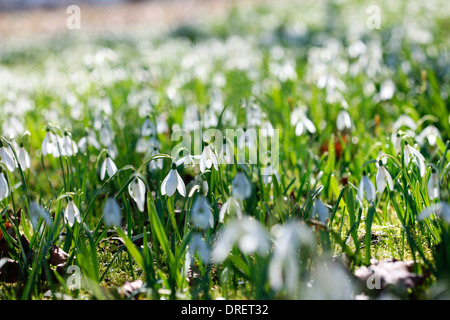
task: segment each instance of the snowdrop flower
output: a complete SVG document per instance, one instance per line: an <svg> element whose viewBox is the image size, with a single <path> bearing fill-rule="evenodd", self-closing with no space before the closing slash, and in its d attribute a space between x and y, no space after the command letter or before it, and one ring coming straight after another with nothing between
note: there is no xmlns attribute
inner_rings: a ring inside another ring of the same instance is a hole
<svg viewBox="0 0 450 320"><path fill-rule="evenodd" d="M120 227L121 225L121 211L119 205L114 197L108 197L103 210L103 218L104 222L107 227L114 226Z"/></svg>
<svg viewBox="0 0 450 320"><path fill-rule="evenodd" d="M163 160L162 158L158 158L160 159L153 160L149 162L148 166L150 171L160 170L163 169L163 164L164 166ZM146 156L148 158L155 156L160 154L160 153L157 147L155 145L154 147L150 149Z"/></svg>
<svg viewBox="0 0 450 320"><path fill-rule="evenodd" d="M194 167L195 165L195 157L197 156L191 156L190 152L189 154L188 152L186 155L182 157L178 160L176 161L176 165L178 166L182 164L185 166L183 167Z"/></svg>
<svg viewBox="0 0 450 320"><path fill-rule="evenodd" d="M47 129L46 134L42 143L42 154L45 156L47 156L47 154L53 154L54 149L58 147L55 146L57 138L56 137L50 130L51 129Z"/></svg>
<svg viewBox="0 0 450 320"><path fill-rule="evenodd" d="M373 202L376 198L376 194L375 187L371 180L367 177L366 172L364 169L363 173L363 177L359 185L358 190L358 197L360 201L363 201L364 197L364 193L365 194L367 199L369 202Z"/></svg>
<svg viewBox="0 0 450 320"><path fill-rule="evenodd" d="M382 160L378 160L378 169L376 177L376 184L378 193L382 194L386 186L386 181L388 184L390 192L391 191L393 191L393 181L391 176L389 172L385 168Z"/></svg>
<svg viewBox="0 0 450 320"><path fill-rule="evenodd" d="M404 114L399 116L393 125L393 131L395 132L399 130L399 129L403 127L407 127L412 130L416 130L417 126L417 125L413 119L409 116Z"/></svg>
<svg viewBox="0 0 450 320"><path fill-rule="evenodd" d="M46 210L35 201L32 201L30 205L30 211L31 223L33 227L33 229L37 229L39 220L42 217L45 222L49 225L50 225L54 224L50 216Z"/></svg>
<svg viewBox="0 0 450 320"><path fill-rule="evenodd" d="M111 127L109 123L105 121L105 122L102 123L99 133L100 141L101 142L103 146L108 147L112 146L114 141L114 132Z"/></svg>
<svg viewBox="0 0 450 320"><path fill-rule="evenodd" d="M418 220L421 221L426 218L427 218L433 213L434 213L439 216L443 219L448 223L450 223L450 206L445 201L441 201L428 207L423 210L418 216Z"/></svg>
<svg viewBox="0 0 450 320"><path fill-rule="evenodd" d="M70 157L78 153L78 147L76 143L74 142L73 141L67 131L64 134L64 137L62 141L62 148L61 152L63 156L67 156Z"/></svg>
<svg viewBox="0 0 450 320"><path fill-rule="evenodd" d="M427 188L430 200L438 199L441 197L440 196L439 176L435 168L432 168L432 171L429 179L427 184Z"/></svg>
<svg viewBox="0 0 450 320"><path fill-rule="evenodd" d="M15 170L16 164L15 160L14 160L13 156L9 150L5 148L2 140L0 138L0 155L1 161L11 173L12 172Z"/></svg>
<svg viewBox="0 0 450 320"><path fill-rule="evenodd" d="M212 168L210 167L214 166L215 170L218 171L218 162L217 158L215 154L212 150L210 146L211 145L208 145L204 147L204 148L200 158L200 171L203 173L207 169Z"/></svg>
<svg viewBox="0 0 450 320"><path fill-rule="evenodd" d="M9 189L8 184L3 173L3 170L0 166L0 201L1 201L9 196Z"/></svg>
<svg viewBox="0 0 450 320"><path fill-rule="evenodd" d="M329 209L324 205L322 201L316 198L314 202L314 204L312 208L312 217L318 217L318 220L324 224L326 224L330 216Z"/></svg>
<svg viewBox="0 0 450 320"><path fill-rule="evenodd" d="M262 256L266 256L269 248L267 235L260 222L251 217L247 217L242 219L233 221L226 225L223 232L219 238L216 246L213 250L212 255L213 260L219 263L224 261L227 258L230 251L236 243L241 252L248 254L256 252Z"/></svg>
<svg viewBox="0 0 450 320"><path fill-rule="evenodd" d="M95 149L99 150L101 147L96 137L96 135L94 131L92 130L86 130L86 135L80 139L78 143L78 147L81 152L85 152L87 148L88 145L90 145L94 147Z"/></svg>
<svg viewBox="0 0 450 320"><path fill-rule="evenodd" d="M308 131L311 135L312 134L316 133L316 128L312 121L306 116L306 107L299 107L293 111L291 115L291 125L295 126L295 134L298 136L304 135L303 134Z"/></svg>
<svg viewBox="0 0 450 320"><path fill-rule="evenodd" d="M207 245L202 239L201 235L196 233L193 236L188 247L186 258L186 269L185 267L186 272L187 272L193 262L193 257L194 259L195 252L198 252L200 258L203 263L207 263L209 260L210 254L209 249Z"/></svg>
<svg viewBox="0 0 450 320"><path fill-rule="evenodd" d="M416 149L408 144L409 143L405 141L404 155L405 163L406 168L409 164L412 158L414 162L418 165L420 170L420 174L422 177L424 176L426 167L425 166L425 159L421 153Z"/></svg>
<svg viewBox="0 0 450 320"><path fill-rule="evenodd" d="M64 212L64 217L65 223L68 223L70 227L73 227L75 220L79 223L81 223L81 217L80 212L76 205L74 203L73 199L69 198L68 204Z"/></svg>
<svg viewBox="0 0 450 320"><path fill-rule="evenodd" d="M191 211L191 220L195 226L205 230L209 227L213 228L214 224L214 219L211 208L209 202L205 196L199 195L194 202Z"/></svg>
<svg viewBox="0 0 450 320"><path fill-rule="evenodd" d="M381 84L380 91L380 99L383 100L391 100L394 95L396 88L394 83L392 80L388 79Z"/></svg>
<svg viewBox="0 0 450 320"><path fill-rule="evenodd" d="M21 167L23 170L28 169L30 168L31 164L31 160L29 154L25 149L23 145L23 143L21 143L18 153L18 157L19 163Z"/></svg>
<svg viewBox="0 0 450 320"><path fill-rule="evenodd" d="M232 182L232 193L233 197L237 199L242 201L250 197L252 193L252 188L250 183L247 177L246 176L243 172L239 171L234 178Z"/></svg>
<svg viewBox="0 0 450 320"><path fill-rule="evenodd" d="M176 167L176 163L173 162L172 165L171 169L169 173L163 181L161 185L161 194L164 195L172 196L175 192L177 189L184 198L186 195L186 190L185 185L181 177L178 173Z"/></svg>
<svg viewBox="0 0 450 320"><path fill-rule="evenodd" d="M242 210L239 204L234 197L230 197L222 206L219 213L219 222L223 222L226 213L227 214L236 214L236 215L240 220L242 217Z"/></svg>
<svg viewBox="0 0 450 320"><path fill-rule="evenodd" d="M273 168L271 164L268 164L264 169L262 176L263 182L266 185L270 184L273 180L273 176L275 176L279 184L280 182L280 177L277 170Z"/></svg>
<svg viewBox="0 0 450 320"><path fill-rule="evenodd" d="M128 186L129 195L131 196L136 203L138 208L140 212L144 212L144 207L146 199L146 188L145 184L141 179L137 178L135 178Z"/></svg>
<svg viewBox="0 0 450 320"><path fill-rule="evenodd" d="M156 136L156 132L157 133L155 125L148 115L147 116L141 128L141 135L145 137L152 136Z"/></svg>
<svg viewBox="0 0 450 320"><path fill-rule="evenodd" d="M282 290L284 287L290 295L294 295L299 281L299 270L298 251L301 246L309 246L313 245L313 238L311 232L304 225L291 221L281 226L275 225L271 230L274 235L274 253L270 261L268 275L271 287L275 290Z"/></svg>
<svg viewBox="0 0 450 320"><path fill-rule="evenodd" d="M336 123L338 131L351 130L352 126L352 122L349 114L347 110L343 109L339 112L339 113L337 117Z"/></svg>
<svg viewBox="0 0 450 320"><path fill-rule="evenodd" d="M108 154L107 152L106 157L101 167L100 177L103 181L105 177L105 173L107 173L109 177L112 177L118 171L117 167L113 161L110 157L109 152Z"/></svg>
<svg viewBox="0 0 450 320"><path fill-rule="evenodd" d="M391 140L395 153L398 154L401 150L401 144L402 138L401 140L400 133L398 132L393 132L391 135Z"/></svg>
<svg viewBox="0 0 450 320"><path fill-rule="evenodd" d="M430 146L432 146L436 145L437 139L437 138L442 139L442 138L439 131L435 126L432 125L428 126L424 129L422 131L417 137L416 135L416 140L420 145L424 145L425 139L427 139Z"/></svg>
<svg viewBox="0 0 450 320"><path fill-rule="evenodd" d="M222 147L220 151L220 156L219 158L221 162L219 163L224 164L233 164L234 162L234 151L232 148L231 144L227 142L227 140L224 136Z"/></svg>

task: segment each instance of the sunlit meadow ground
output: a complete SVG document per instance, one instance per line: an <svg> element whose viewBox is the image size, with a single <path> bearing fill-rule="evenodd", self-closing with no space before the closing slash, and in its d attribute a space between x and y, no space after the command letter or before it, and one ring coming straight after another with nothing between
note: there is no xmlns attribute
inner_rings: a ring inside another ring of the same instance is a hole
<svg viewBox="0 0 450 320"><path fill-rule="evenodd" d="M1 299L125 298L166 299L302 299L431 298L448 297L450 253L449 162L449 21L450 9L447 1L380 2L380 29L367 28L373 13L365 1L284 1L277 3L250 1L200 9L197 2L173 19L164 4L159 15L136 6L156 21L133 21L136 11L129 10L122 20L98 8L82 11L81 30L65 30L65 10L37 34L17 24L18 35L3 38L0 54L0 131L5 151L1 150L0 204L2 237L0 241L0 295ZM261 174L264 164L227 164L201 171L199 165L175 164L186 191L177 183L162 183L172 170L171 150L180 142L170 136L180 128L192 133L194 121L202 121L204 128L279 130L279 167L270 182ZM79 266L81 286L74 289L68 266ZM6 152L20 164L11 173ZM30 156L30 169L21 149L21 144ZM11 24L2 23L0 30L10 32ZM392 176L392 185L382 175Z"/></svg>

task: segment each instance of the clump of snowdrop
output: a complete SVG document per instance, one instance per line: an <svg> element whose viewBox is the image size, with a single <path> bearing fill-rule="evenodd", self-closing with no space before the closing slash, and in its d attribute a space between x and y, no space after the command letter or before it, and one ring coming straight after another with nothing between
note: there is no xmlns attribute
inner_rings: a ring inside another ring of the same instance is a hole
<svg viewBox="0 0 450 320"><path fill-rule="evenodd" d="M225 226L223 231L220 235L216 245L212 252L212 259L219 263L225 261L234 245L237 245L241 252L248 254L256 253L262 256L267 256L269 247L268 238L265 230L260 222L251 217L244 217L246 218L232 221Z"/></svg>
<svg viewBox="0 0 450 320"><path fill-rule="evenodd" d="M172 196L175 192L177 189L181 196L185 197L186 195L186 188L184 182L179 174L177 170L177 167L175 162L173 162L171 168L171 169L166 177L163 181L161 185L161 194L163 195Z"/></svg>

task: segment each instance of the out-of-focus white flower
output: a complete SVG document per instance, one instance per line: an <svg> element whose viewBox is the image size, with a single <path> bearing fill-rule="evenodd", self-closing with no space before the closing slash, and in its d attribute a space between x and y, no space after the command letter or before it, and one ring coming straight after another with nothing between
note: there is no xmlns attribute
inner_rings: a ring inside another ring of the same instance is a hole
<svg viewBox="0 0 450 320"><path fill-rule="evenodd" d="M393 81L389 79L388 79L381 84L380 89L380 99L383 100L389 100L393 98L396 88L396 87Z"/></svg>
<svg viewBox="0 0 450 320"><path fill-rule="evenodd" d="M169 197L173 195L177 189L184 198L186 195L186 190L185 185L183 181L176 168L176 163L172 163L172 165L171 169L169 173L163 181L161 185L161 194L163 195L167 194Z"/></svg>
<svg viewBox="0 0 450 320"><path fill-rule="evenodd" d="M304 292L304 296L301 298L313 300L345 300L352 299L353 297L354 286L350 278L348 273L341 265L336 262L328 261L322 261L317 263L314 267L315 275L310 287Z"/></svg>
<svg viewBox="0 0 450 320"><path fill-rule="evenodd" d="M188 152L187 154L176 161L177 166L181 165L182 164L186 167L194 167L195 165L195 157L197 156L191 156L190 152L189 154Z"/></svg>
<svg viewBox="0 0 450 320"><path fill-rule="evenodd" d="M191 211L191 220L194 225L195 226L200 228L206 230L210 227L212 228L214 225L214 219L211 208L209 202L205 196L199 195L194 202Z"/></svg>
<svg viewBox="0 0 450 320"><path fill-rule="evenodd" d="M216 245L212 252L212 256L213 260L219 263L222 262L227 258L230 251L236 243L241 252L246 254L257 253L262 256L266 256L269 248L267 235L260 222L250 217L246 217L242 219L232 221L224 227L223 233L220 235Z"/></svg>
<svg viewBox="0 0 450 320"><path fill-rule="evenodd" d="M67 156L70 157L78 153L78 148L77 144L73 141L68 132L65 132L62 140L61 153L63 156Z"/></svg>
<svg viewBox="0 0 450 320"><path fill-rule="evenodd" d="M391 176L384 166L382 160L378 160L378 169L376 177L376 184L378 192L378 193L382 194L386 186L386 181L387 183L390 191L393 191L393 181Z"/></svg>
<svg viewBox="0 0 450 320"><path fill-rule="evenodd" d="M29 154L25 149L22 143L21 144L18 153L18 157L19 163L23 171L24 170L29 169L31 166L31 160Z"/></svg>
<svg viewBox="0 0 450 320"><path fill-rule="evenodd" d="M417 125L413 119L410 116L403 114L399 116L393 125L393 131L396 132L401 128L404 127L406 127L414 131L417 127Z"/></svg>
<svg viewBox="0 0 450 320"><path fill-rule="evenodd" d="M95 149L99 150L101 147L96 137L96 135L94 131L92 130L87 130L86 133L86 135L80 139L78 143L78 147L81 152L85 152L87 149L88 145L90 145L94 147Z"/></svg>
<svg viewBox="0 0 450 320"><path fill-rule="evenodd" d="M3 170L0 166L0 201L1 201L9 196L9 189L8 184L5 178L3 172Z"/></svg>
<svg viewBox="0 0 450 320"><path fill-rule="evenodd" d="M140 212L144 212L144 207L146 199L146 188L145 184L141 179L136 177L128 186L129 195L131 196L136 203L138 208Z"/></svg>
<svg viewBox="0 0 450 320"><path fill-rule="evenodd" d="M280 182L280 177L277 170L272 167L272 165L268 164L264 169L262 176L263 182L266 185L270 184L273 180L273 176L275 176L279 184Z"/></svg>
<svg viewBox="0 0 450 320"><path fill-rule="evenodd" d="M295 126L295 133L298 137L302 135L307 131L312 134L316 133L316 128L312 121L307 117L306 112L306 107L302 106L304 107L299 107L294 110L291 115L291 125Z"/></svg>
<svg viewBox="0 0 450 320"><path fill-rule="evenodd" d="M121 225L121 211L119 205L114 197L108 197L105 204L103 211L103 218L104 222L107 227L114 226L120 227Z"/></svg>
<svg viewBox="0 0 450 320"><path fill-rule="evenodd" d="M369 202L373 202L375 200L376 196L376 192L375 187L371 180L367 177L366 171L364 169L363 174L363 176L358 188L358 197L360 201L363 201L365 193L366 198Z"/></svg>
<svg viewBox="0 0 450 320"><path fill-rule="evenodd" d="M208 145L204 147L204 148L200 158L200 171L203 172L207 169L210 169L213 165L216 171L218 171L218 161L216 156L209 145Z"/></svg>
<svg viewBox="0 0 450 320"><path fill-rule="evenodd" d="M440 197L440 190L439 175L434 167L432 170L430 177L428 181L427 186L428 193L430 200L439 199Z"/></svg>
<svg viewBox="0 0 450 320"><path fill-rule="evenodd" d="M325 224L326 224L328 219L329 219L330 215L329 209L325 206L321 200L316 198L314 202L314 204L312 208L312 217L316 217L317 216L319 221Z"/></svg>
<svg viewBox="0 0 450 320"><path fill-rule="evenodd" d="M57 148L56 143L57 138L56 137L50 130L51 129L47 129L46 134L42 143L42 153L45 157L48 154L53 154L54 149Z"/></svg>
<svg viewBox="0 0 450 320"><path fill-rule="evenodd" d="M426 168L425 163L425 159L421 153L418 150L411 146L405 141L404 156L405 165L407 168L412 158L420 170L420 175L423 177L425 173Z"/></svg>
<svg viewBox="0 0 450 320"><path fill-rule="evenodd" d="M351 130L352 126L352 122L349 114L347 110L346 109L342 109L339 113L336 120L337 129L340 131L349 130Z"/></svg>
<svg viewBox="0 0 450 320"><path fill-rule="evenodd" d="M141 128L141 135L145 137L152 136L156 136L157 131L154 123L150 118L151 117L146 117L143 124Z"/></svg>
<svg viewBox="0 0 450 320"><path fill-rule="evenodd" d="M450 207L447 202L443 201L440 201L440 202L433 204L430 206L424 209L418 216L418 220L421 221L426 218L427 218L433 213L434 213L439 216L443 219L448 223L450 223Z"/></svg>
<svg viewBox="0 0 450 320"><path fill-rule="evenodd" d="M232 189L231 189L233 197L242 201L250 197L252 193L252 188L250 183L248 179L244 173L240 171L239 171L234 178L232 182Z"/></svg>
<svg viewBox="0 0 450 320"><path fill-rule="evenodd" d="M427 139L429 144L429 145L433 146L436 145L437 139L437 138L442 139L441 135L439 131L435 126L431 125L430 125L423 129L420 134L415 137L416 141L421 145L425 144L425 139Z"/></svg>
<svg viewBox="0 0 450 320"><path fill-rule="evenodd" d="M222 206L219 213L219 222L223 222L225 215L226 214L230 214L228 215L235 214L240 220L242 217L242 210L238 202L232 197L230 197Z"/></svg>
<svg viewBox="0 0 450 320"><path fill-rule="evenodd" d="M75 220L79 223L81 223L81 217L79 209L77 207L72 199L69 199L68 204L64 212L64 218L65 222L69 224L70 227L73 227Z"/></svg>
<svg viewBox="0 0 450 320"><path fill-rule="evenodd" d="M188 246L188 250L186 251L184 271L185 272L185 276L187 276L187 273L194 261L194 257L196 251L197 252L199 256L201 261L205 264L209 262L210 254L208 246L203 240L201 236L202 235L195 233L197 234L194 234Z"/></svg>
<svg viewBox="0 0 450 320"><path fill-rule="evenodd" d="M104 181L105 175L106 172L110 178L111 177L118 171L117 167L111 158L108 152L106 155L106 157L101 167L100 175L100 179Z"/></svg>
<svg viewBox="0 0 450 320"><path fill-rule="evenodd" d="M162 158L158 158L160 159L153 160L149 162L148 166L150 171L160 170L163 169L163 164L164 166L163 160ZM149 158L161 154L156 146L152 147L154 148L150 148L146 155L146 158Z"/></svg>
<svg viewBox="0 0 450 320"><path fill-rule="evenodd" d="M272 229L275 238L274 241L274 252L270 262L268 274L271 287L275 290L281 290L285 288L289 294L293 296L296 294L299 278L299 265L298 252L301 246L309 246L313 245L313 238L309 229L303 225L297 222L291 221L281 226L275 225Z"/></svg>
<svg viewBox="0 0 450 320"><path fill-rule="evenodd" d="M0 138L0 156L1 160L0 161L5 165L8 170L12 172L15 170L16 164L14 158L9 150L4 147L3 143Z"/></svg>
<svg viewBox="0 0 450 320"><path fill-rule="evenodd" d="M32 201L30 205L30 220L32 225L35 230L38 228L38 223L40 218L44 218L43 219L48 225L52 225L54 223L53 222L48 212L40 205L35 201Z"/></svg>

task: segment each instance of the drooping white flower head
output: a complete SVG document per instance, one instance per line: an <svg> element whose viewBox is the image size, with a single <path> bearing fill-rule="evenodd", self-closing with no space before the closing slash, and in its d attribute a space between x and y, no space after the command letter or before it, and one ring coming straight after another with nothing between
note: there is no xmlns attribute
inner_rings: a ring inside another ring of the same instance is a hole
<svg viewBox="0 0 450 320"><path fill-rule="evenodd" d="M160 159L153 160L149 162L148 166L149 170L153 172L154 171L163 169L163 164L164 166L163 160L162 158L158 158ZM161 154L156 146L152 146L148 151L146 156L147 158L155 156Z"/></svg>
<svg viewBox="0 0 450 320"><path fill-rule="evenodd" d="M55 148L56 149L57 148L56 143L57 138L56 137L50 130L51 129L47 129L46 134L42 143L42 153L45 157L48 154L53 154Z"/></svg>
<svg viewBox="0 0 450 320"><path fill-rule="evenodd" d="M81 217L79 209L77 207L72 199L69 199L68 204L64 212L64 217L65 223L68 223L70 227L73 227L75 220L79 223L81 223Z"/></svg>
<svg viewBox="0 0 450 320"><path fill-rule="evenodd" d="M440 202L433 204L430 206L424 209L418 216L418 220L421 221L426 218L427 218L433 213L434 213L442 219L448 223L450 223L450 207L448 203L444 201L440 201Z"/></svg>
<svg viewBox="0 0 450 320"><path fill-rule="evenodd" d="M222 206L219 213L219 222L223 222L226 213L227 214L231 215L235 213L239 220L240 219L242 218L242 210L239 204L234 197L230 197Z"/></svg>
<svg viewBox="0 0 450 320"><path fill-rule="evenodd" d="M121 211L118 203L114 197L108 197L105 204L103 211L103 218L104 222L107 227L114 226L120 227L121 225Z"/></svg>
<svg viewBox="0 0 450 320"><path fill-rule="evenodd" d="M376 177L376 184L378 193L382 194L386 186L386 181L387 183L390 191L393 191L393 181L391 176L387 169L384 166L383 160L379 160L377 164L378 164L378 169Z"/></svg>
<svg viewBox="0 0 450 320"><path fill-rule="evenodd" d="M244 173L240 171L238 171L232 182L232 187L231 189L233 197L237 199L242 201L249 198L251 196L252 192L252 187L248 179Z"/></svg>
<svg viewBox="0 0 450 320"><path fill-rule="evenodd" d="M77 145L72 139L68 132L65 132L62 141L61 149L61 153L63 156L67 156L70 157L78 153L78 147Z"/></svg>
<svg viewBox="0 0 450 320"><path fill-rule="evenodd" d="M430 177L428 181L427 186L428 193L430 200L439 199L440 197L440 190L439 175L434 167L432 170Z"/></svg>
<svg viewBox="0 0 450 320"><path fill-rule="evenodd" d="M18 157L19 163L23 171L24 170L29 169L31 166L31 160L29 154L24 147L23 144L21 144L18 153Z"/></svg>
<svg viewBox="0 0 450 320"><path fill-rule="evenodd" d="M346 109L342 109L338 114L336 121L336 125L338 130L341 131L347 130L351 130L352 126L352 122L349 114L347 110Z"/></svg>
<svg viewBox="0 0 450 320"><path fill-rule="evenodd" d="M145 119L143 124L141 128L141 135L145 137L152 136L156 136L157 131L154 123L148 115Z"/></svg>
<svg viewBox="0 0 450 320"><path fill-rule="evenodd" d="M11 151L9 151L4 145L0 138L0 162L2 162L10 172L13 172L14 171L16 167L16 163L12 154Z"/></svg>
<svg viewBox="0 0 450 320"><path fill-rule="evenodd" d="M266 256L269 248L268 241L268 237L265 230L259 221L251 217L245 217L242 219L232 221L224 227L223 233L219 237L217 244L213 250L212 255L213 260L220 263L224 261L228 256L230 251L236 243L241 252L246 254L257 253L262 256Z"/></svg>
<svg viewBox="0 0 450 320"><path fill-rule="evenodd" d="M314 204L312 208L312 217L318 217L318 220L324 224L326 224L328 219L329 219L330 215L329 209L326 207L320 199L316 198L314 202Z"/></svg>
<svg viewBox="0 0 450 320"><path fill-rule="evenodd" d="M178 190L180 194L184 197L186 196L186 190L184 182L178 172L176 168L176 164L174 161L172 164L171 170L163 181L161 185L161 194L171 196L176 192L174 191Z"/></svg>
<svg viewBox="0 0 450 320"><path fill-rule="evenodd" d="M425 144L425 139L427 139L430 146L432 146L436 145L437 139L437 138L442 139L441 135L439 131L435 126L431 125L429 125L421 131L421 133L415 137L416 141L421 145Z"/></svg>
<svg viewBox="0 0 450 320"><path fill-rule="evenodd" d="M177 166L181 165L182 163L184 166L185 167L194 167L195 165L195 156L193 156L189 153L187 153L187 154L176 161Z"/></svg>
<svg viewBox="0 0 450 320"><path fill-rule="evenodd" d="M86 129L86 133L85 136L80 139L78 143L78 148L81 152L85 152L87 149L88 145L90 145L94 147L95 149L99 150L101 147L97 139L95 132L92 130L90 130Z"/></svg>
<svg viewBox="0 0 450 320"><path fill-rule="evenodd" d="M364 170L363 172L363 176L358 188L358 197L361 202L364 198L364 193L368 202L372 202L376 199L376 194L375 187L371 180L367 177L366 171Z"/></svg>
<svg viewBox="0 0 450 320"><path fill-rule="evenodd" d="M301 246L309 247L313 245L313 237L311 231L303 225L294 221L290 221L283 225L275 225L271 230L274 237L274 252L270 261L268 275L271 287L277 291L285 288L290 295L294 295L299 281L299 268L298 251Z"/></svg>
<svg viewBox="0 0 450 320"><path fill-rule="evenodd" d="M144 209L146 198L146 188L145 184L141 179L136 177L128 186L129 195L131 196L136 203L139 211L144 213Z"/></svg>
<svg viewBox="0 0 450 320"><path fill-rule="evenodd" d="M106 172L110 178L111 177L118 171L117 167L114 162L111 158L109 154L110 153L107 153L104 161L102 164L100 174L100 179L103 180L104 180Z"/></svg>
<svg viewBox="0 0 450 320"><path fill-rule="evenodd" d="M425 163L425 159L421 153L416 149L408 144L409 143L405 141L404 156L405 166L407 167L412 159L415 164L419 167L420 171L420 175L423 177L425 173L426 168Z"/></svg>
<svg viewBox="0 0 450 320"><path fill-rule="evenodd" d="M192 237L188 247L186 260L187 260L189 266L191 265L196 251L197 252L198 252L200 258L203 263L208 263L210 255L209 249L208 246L203 240L200 234L196 233Z"/></svg>
<svg viewBox="0 0 450 320"><path fill-rule="evenodd" d="M52 225L54 223L53 222L48 212L40 205L35 201L32 201L30 205L30 219L34 230L38 229L38 223L40 218L44 218L43 219L48 225Z"/></svg>
<svg viewBox="0 0 450 320"><path fill-rule="evenodd" d="M204 173L206 169L210 169L213 165L215 169L217 172L218 170L218 161L216 156L214 152L211 148L210 145L208 145L204 147L204 148L200 158L200 171Z"/></svg>
<svg viewBox="0 0 450 320"><path fill-rule="evenodd" d="M275 176L279 184L281 182L280 177L277 170L273 168L271 164L268 164L264 169L262 175L263 183L266 185L271 184L273 180L273 176Z"/></svg>
<svg viewBox="0 0 450 320"><path fill-rule="evenodd" d="M316 133L316 128L313 122L307 117L306 112L306 107L302 106L297 108L292 112L291 117L291 125L295 126L295 134L298 136L304 135L303 134L308 131L311 135L312 134Z"/></svg>
<svg viewBox="0 0 450 320"><path fill-rule="evenodd" d="M9 187L4 175L3 170L0 166L0 201L1 201L9 196Z"/></svg>
<svg viewBox="0 0 450 320"><path fill-rule="evenodd" d="M416 130L417 126L416 122L409 116L404 114L403 114L399 116L393 125L393 131L396 132L400 129L406 127L414 131Z"/></svg>
<svg viewBox="0 0 450 320"><path fill-rule="evenodd" d="M205 196L199 195L194 202L191 211L191 220L194 225L199 228L206 230L210 227L214 227L214 219L211 208L209 202Z"/></svg>

